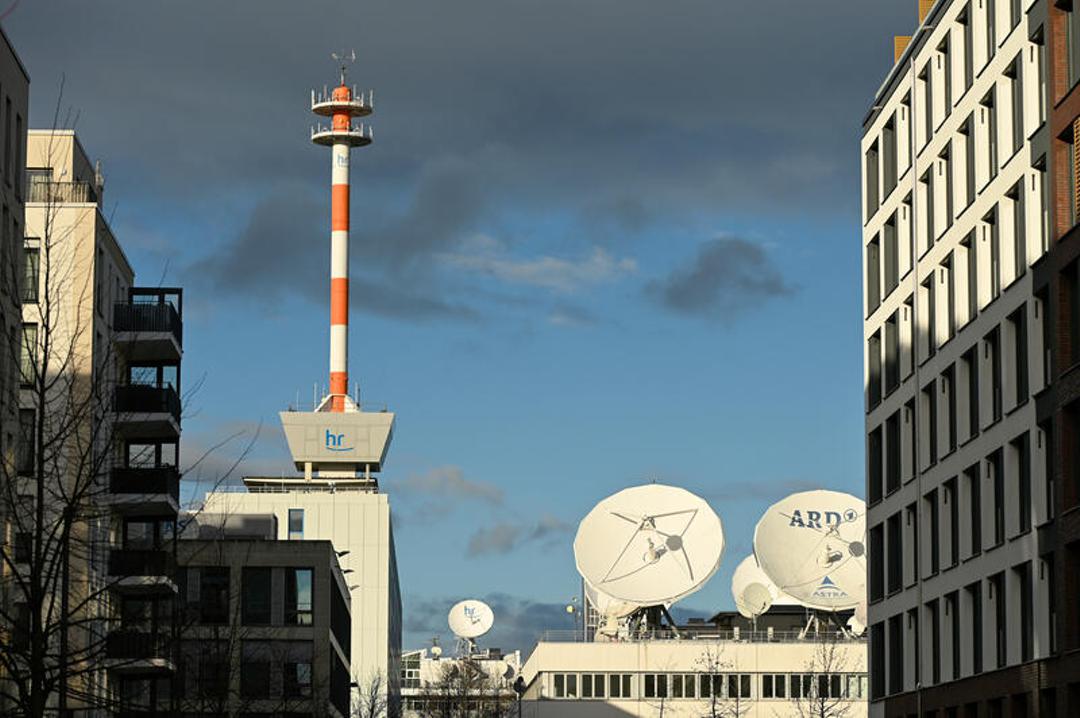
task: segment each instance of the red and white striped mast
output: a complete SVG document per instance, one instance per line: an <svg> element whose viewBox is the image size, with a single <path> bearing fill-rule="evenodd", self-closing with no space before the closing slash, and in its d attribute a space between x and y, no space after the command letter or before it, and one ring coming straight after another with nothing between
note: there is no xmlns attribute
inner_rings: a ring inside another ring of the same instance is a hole
<svg viewBox="0 0 1080 718"><path fill-rule="evenodd" d="M317 116L332 118L330 127L319 125L313 128L311 138L313 143L331 147L331 254L330 277L330 380L328 396L324 398L319 410L325 410L328 399L330 412L339 412L357 409L348 396L348 348L349 266L348 257L350 192L349 183L350 148L367 146L372 140L371 126L353 125L353 119L371 115L373 92L369 90L367 96L346 84L347 63L355 62L355 52L333 54L333 58L341 63L340 84L331 90L312 91L311 109Z"/></svg>

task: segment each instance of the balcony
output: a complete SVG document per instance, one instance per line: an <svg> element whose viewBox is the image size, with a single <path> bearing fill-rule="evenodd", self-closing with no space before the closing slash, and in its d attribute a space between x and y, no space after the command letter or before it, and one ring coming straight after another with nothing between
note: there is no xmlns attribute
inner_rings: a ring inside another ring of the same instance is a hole
<svg viewBox="0 0 1080 718"><path fill-rule="evenodd" d="M179 471L174 467L150 467L146 468L116 468L111 471L110 476L108 501L115 511L126 514L154 515L173 514L179 510Z"/></svg>
<svg viewBox="0 0 1080 718"><path fill-rule="evenodd" d="M182 354L182 318L172 302L160 302L140 302L118 303L114 305L113 320L114 339L118 348L129 361L179 362Z"/></svg>
<svg viewBox="0 0 1080 718"><path fill-rule="evenodd" d="M179 437L181 408L178 393L170 386L159 387L155 386L134 384L116 387L114 397L114 409L117 414L117 433L124 438L135 439L175 439Z"/></svg>
<svg viewBox="0 0 1080 718"><path fill-rule="evenodd" d="M53 181L50 177L46 177L39 174L28 173L27 198L27 203L45 203L53 205L73 203L97 203L97 195L94 187L89 182L81 181Z"/></svg>
<svg viewBox="0 0 1080 718"><path fill-rule="evenodd" d="M167 674L175 669L170 653L169 635L160 633L149 633L126 630L119 630L111 633L106 637L105 653L111 670L125 675L146 674Z"/></svg>
<svg viewBox="0 0 1080 718"><path fill-rule="evenodd" d="M172 554L166 550L146 549L113 549L110 553L108 566L109 574L115 581L112 588L123 593L168 593L177 591L173 576L176 570Z"/></svg>

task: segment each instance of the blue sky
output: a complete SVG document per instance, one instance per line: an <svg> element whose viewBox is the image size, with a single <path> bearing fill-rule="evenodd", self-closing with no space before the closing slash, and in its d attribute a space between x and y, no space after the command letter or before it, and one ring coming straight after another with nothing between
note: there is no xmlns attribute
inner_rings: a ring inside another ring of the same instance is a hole
<svg viewBox="0 0 1080 718"><path fill-rule="evenodd" d="M627 485L652 479L684 486L708 498L725 523L729 549L719 575L682 606L700 614L731 607L729 574L749 550L754 523L766 505L792 491L815 485L863 494L858 151L861 119L891 62L892 35L913 30L915 7L904 3L671 2L414 2L192 2L180 4L45 0L16 6L3 23L32 76L32 127L50 126L59 91L89 154L104 161L107 213L142 282L185 286L185 384L202 383L188 406L183 451L190 460L225 436L240 435L204 463L203 480L210 482L262 427L240 473L288 469L276 412L327 381L328 161L326 150L308 144L308 91L335 79L330 50L357 47L356 83L375 87L375 144L354 155L351 372L365 399L386 402L398 413L397 432L380 485L392 496L409 647L443 629L444 610L465 595L489 596L503 617L491 641L518 648L541 627L569 627L558 607L578 590L570 545L576 523L597 500Z"/></svg>

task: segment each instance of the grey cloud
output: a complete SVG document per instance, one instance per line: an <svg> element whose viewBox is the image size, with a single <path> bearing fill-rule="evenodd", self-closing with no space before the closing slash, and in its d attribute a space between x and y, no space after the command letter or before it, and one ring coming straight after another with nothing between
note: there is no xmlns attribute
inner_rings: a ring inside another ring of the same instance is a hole
<svg viewBox="0 0 1080 718"><path fill-rule="evenodd" d="M727 320L768 299L790 295L794 290L772 264L764 249L755 243L732 237L722 237L702 243L692 261L676 269L665 278L651 282L646 287L646 294L662 307L676 313L710 319Z"/></svg>
<svg viewBox="0 0 1080 718"><path fill-rule="evenodd" d="M619 207L629 196L639 199L651 217L702 207L762 208L780 196L788 211L855 212L857 163L848 161L859 117L891 64L891 36L912 29L915 12L901 3L873 3L859 13L840 0L806 3L772 0L751 3L683 2L677 12L644 0L555 1L528 8L487 0L466 5L428 4L419 16L411 5L384 0L365 5L277 0L167 3L92 3L64 1L22 4L5 22L34 79L33 124L40 126L49 113L60 72L67 73L68 101L80 109L85 145L116 171L111 180L120 196L140 194L183 204L199 197L215 202L246 188L264 188L284 174L324 184L326 155L306 142L306 88L333 79L328 49L357 43L363 52L352 75L359 84L376 87L376 143L362 153L354 184L365 189L371 220L396 211L395 196L410 190L426 170L450 157L463 157L478 177L477 196L452 199L455 204L498 198L539 213L610 206L617 221L637 222L642 208ZM328 35L325 17L336 18ZM431 227L421 222L402 230Z"/></svg>
<svg viewBox="0 0 1080 718"><path fill-rule="evenodd" d="M451 499L476 500L498 506L503 502L504 494L500 487L484 482L466 479L461 469L455 466L441 466L424 473L410 475L399 486L399 490L406 493L437 497L441 499Z"/></svg>
<svg viewBox="0 0 1080 718"><path fill-rule="evenodd" d="M440 297L430 267L432 247L456 244L461 227L474 210L469 208L465 178L445 168L421 183L417 197L405 211L380 227L359 217L354 219L355 236L351 244L351 305L354 310L400 319L423 320L438 318L477 319L477 312L467 305ZM274 303L288 296L298 296L324 304L328 296L327 261L329 254L328 232L321 232L328 210L328 199L314 192L314 187L296 182L282 182L254 207L247 225L232 242L195 261L183 270L184 278L225 294Z"/></svg>
<svg viewBox="0 0 1080 718"><path fill-rule="evenodd" d="M593 326L599 323L598 318L591 312L583 307L569 304L560 304L551 311L548 316L548 322L554 325L568 327L586 327Z"/></svg>
<svg viewBox="0 0 1080 718"><path fill-rule="evenodd" d="M466 556L473 557L495 554L506 554L527 544L552 540L567 534L573 529L572 525L553 516L545 515L531 525L519 523L501 522L477 530L470 536L466 550Z"/></svg>
<svg viewBox="0 0 1080 718"><path fill-rule="evenodd" d="M532 600L503 593L490 593L481 597L494 611L496 620L492 631L484 637L484 645L502 648L505 652L520 649L526 656L539 637L547 630L567 630L573 627L572 621L565 611L565 603L551 603ZM433 597L412 601L405 597L404 641L407 648L428 646L432 636L441 636L444 646L454 639L448 633L445 617L451 606L463 599L477 596L461 596Z"/></svg>
<svg viewBox="0 0 1080 718"><path fill-rule="evenodd" d="M503 505L504 491L498 486L485 482L466 478L463 471L459 467L448 465L433 468L425 472L411 474L395 486L399 509L398 517L405 524L434 521L444 518L454 512L461 505L469 502L482 504L492 507Z"/></svg>
<svg viewBox="0 0 1080 718"><path fill-rule="evenodd" d="M521 650L525 658L540 637L547 631L568 632L575 628L574 618L566 612L566 605L577 589L576 577L568 580L568 596L565 602L543 602L501 592L488 593L480 598L491 606L496 617L493 629L484 639L484 644L501 648L505 651ZM415 600L405 596L404 647L409 649L429 646L432 636L440 636L444 646L454 639L448 633L445 617L451 606L463 599L477 596L461 596L427 597ZM677 622L684 622L691 617L710 617L714 611L675 606L671 611Z"/></svg>

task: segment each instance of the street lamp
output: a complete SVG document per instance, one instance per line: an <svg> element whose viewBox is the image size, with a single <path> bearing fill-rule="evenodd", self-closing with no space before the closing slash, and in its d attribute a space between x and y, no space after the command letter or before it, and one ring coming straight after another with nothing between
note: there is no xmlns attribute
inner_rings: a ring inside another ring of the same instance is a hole
<svg viewBox="0 0 1080 718"><path fill-rule="evenodd" d="M526 689L526 685L523 676L519 675L512 686L517 696L518 718L522 718L522 701L523 695Z"/></svg>

